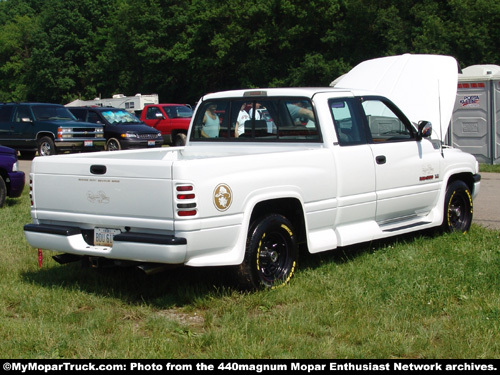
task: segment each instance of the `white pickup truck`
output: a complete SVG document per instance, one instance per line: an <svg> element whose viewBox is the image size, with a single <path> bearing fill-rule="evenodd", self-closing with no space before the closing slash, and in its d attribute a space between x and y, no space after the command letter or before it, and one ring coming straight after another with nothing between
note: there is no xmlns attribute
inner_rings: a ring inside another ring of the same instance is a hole
<svg viewBox="0 0 500 375"><path fill-rule="evenodd" d="M63 252L55 258L61 263L82 258L97 264L102 260L143 265L170 264L193 266L235 266L242 286L249 288L272 287L287 284L297 268L298 248L301 244L312 254L344 246L439 226L446 230L466 232L471 225L473 200L479 189L478 164L473 156L443 145L442 138L451 117L457 85L457 63L451 56L403 55L373 60L361 64L339 80L335 87L254 89L213 93L201 98L192 119L186 146L156 149L62 155L34 159L30 176L32 223L23 227L27 240L33 247ZM378 92L366 91L363 85Z"/></svg>

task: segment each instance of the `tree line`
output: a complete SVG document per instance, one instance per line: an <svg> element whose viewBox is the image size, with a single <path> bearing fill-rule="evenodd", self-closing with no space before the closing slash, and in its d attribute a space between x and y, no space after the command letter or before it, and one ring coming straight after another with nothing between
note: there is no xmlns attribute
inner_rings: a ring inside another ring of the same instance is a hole
<svg viewBox="0 0 500 375"><path fill-rule="evenodd" d="M127 95L158 93L161 102L195 103L204 93L221 90L252 87L325 86L363 60L382 56L409 53L427 53L453 55L462 67L477 64L500 64L500 0L391 0L308 0L99 0L0 0L0 101L38 101L64 104L78 98L110 97L118 92Z"/></svg>

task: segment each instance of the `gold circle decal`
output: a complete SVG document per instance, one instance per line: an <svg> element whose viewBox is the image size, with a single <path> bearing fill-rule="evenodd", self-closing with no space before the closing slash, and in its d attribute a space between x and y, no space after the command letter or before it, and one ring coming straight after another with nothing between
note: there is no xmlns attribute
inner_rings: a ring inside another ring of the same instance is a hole
<svg viewBox="0 0 500 375"><path fill-rule="evenodd" d="M219 211L223 211L227 210L230 206L232 202L232 192L230 188L227 184L218 184L214 191L213 197L213 201L215 206Z"/></svg>

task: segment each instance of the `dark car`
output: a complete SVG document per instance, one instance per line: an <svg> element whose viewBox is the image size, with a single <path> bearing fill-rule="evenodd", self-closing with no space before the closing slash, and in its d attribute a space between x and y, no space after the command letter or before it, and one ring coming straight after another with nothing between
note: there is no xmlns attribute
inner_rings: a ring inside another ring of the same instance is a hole
<svg viewBox="0 0 500 375"><path fill-rule="evenodd" d="M37 151L39 156L44 156L67 152L99 151L104 149L105 143L102 125L79 122L65 107L59 104L45 103L0 103L0 144L14 149L20 152L22 156L33 158Z"/></svg>
<svg viewBox="0 0 500 375"><path fill-rule="evenodd" d="M25 183L25 173L18 170L18 166L17 151L8 147L0 146L0 208L5 204L6 197L15 198L21 196Z"/></svg>
<svg viewBox="0 0 500 375"><path fill-rule="evenodd" d="M163 138L161 134L158 130L153 129L142 122L133 114L124 109L109 107L67 107L78 120L93 123L102 124L104 127L104 136L106 139L106 149L110 151L126 149L130 149L156 147L161 147L163 143Z"/></svg>

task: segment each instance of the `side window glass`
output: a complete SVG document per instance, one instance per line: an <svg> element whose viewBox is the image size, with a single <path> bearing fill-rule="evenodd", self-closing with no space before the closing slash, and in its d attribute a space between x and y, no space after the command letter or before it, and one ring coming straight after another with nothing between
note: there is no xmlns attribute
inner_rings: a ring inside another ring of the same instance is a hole
<svg viewBox="0 0 500 375"><path fill-rule="evenodd" d="M95 123L101 123L100 119L98 114L94 112L89 112L88 117L88 122Z"/></svg>
<svg viewBox="0 0 500 375"><path fill-rule="evenodd" d="M160 112L159 111L156 107L149 107L147 110L146 115L146 119L156 119L156 113Z"/></svg>
<svg viewBox="0 0 500 375"><path fill-rule="evenodd" d="M0 105L0 122L9 122L11 121L12 111L14 107L5 105L3 106Z"/></svg>
<svg viewBox="0 0 500 375"><path fill-rule="evenodd" d="M373 142L375 143L397 141L402 141L414 139L412 132L390 107L385 103L379 100L367 100L362 102L362 106L364 110Z"/></svg>
<svg viewBox="0 0 500 375"><path fill-rule="evenodd" d="M344 146L366 144L367 140L366 133L363 126L363 123L357 114L354 101L351 99L331 99L329 102L330 112L332 116L336 132L338 139L339 145Z"/></svg>
<svg viewBox="0 0 500 375"><path fill-rule="evenodd" d="M22 122L24 118L25 119L31 119L29 108L25 106L19 106L15 116L14 122Z"/></svg>

